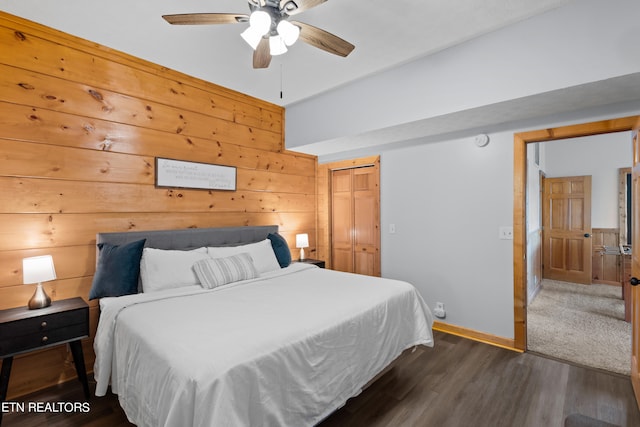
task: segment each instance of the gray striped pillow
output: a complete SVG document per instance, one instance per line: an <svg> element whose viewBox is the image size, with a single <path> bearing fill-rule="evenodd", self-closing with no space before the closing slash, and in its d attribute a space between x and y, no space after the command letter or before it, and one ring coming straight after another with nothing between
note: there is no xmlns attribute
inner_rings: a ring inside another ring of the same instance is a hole
<svg viewBox="0 0 640 427"><path fill-rule="evenodd" d="M203 287L211 289L219 286L238 281L255 278L259 275L251 257L248 253L242 253L231 256L220 258L210 258L199 260L193 264L193 269Z"/></svg>

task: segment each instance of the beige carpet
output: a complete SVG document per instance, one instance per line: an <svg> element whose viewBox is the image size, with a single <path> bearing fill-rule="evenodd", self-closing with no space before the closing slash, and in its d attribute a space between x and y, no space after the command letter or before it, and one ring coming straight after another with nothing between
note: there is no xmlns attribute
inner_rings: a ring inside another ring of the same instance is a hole
<svg viewBox="0 0 640 427"><path fill-rule="evenodd" d="M542 283L542 288L527 309L528 350L579 364L627 375L630 375L631 335L631 325L624 321L624 306L620 288L607 285L583 285L544 279Z"/></svg>

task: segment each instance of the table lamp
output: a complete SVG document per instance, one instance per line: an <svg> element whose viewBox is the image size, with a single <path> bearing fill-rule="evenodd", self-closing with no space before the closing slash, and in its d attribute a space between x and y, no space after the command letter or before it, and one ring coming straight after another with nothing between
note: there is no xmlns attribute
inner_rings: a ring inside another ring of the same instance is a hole
<svg viewBox="0 0 640 427"><path fill-rule="evenodd" d="M299 259L304 261L305 257L304 248L307 248L309 245L308 234L304 233L302 234L297 234L296 237L296 247L301 249L300 250L300 255Z"/></svg>
<svg viewBox="0 0 640 427"><path fill-rule="evenodd" d="M56 279L56 275L53 261L51 255L46 255L42 256L23 258L23 284L30 284L37 283L36 289L28 304L28 309L37 309L46 307L51 304L51 300L42 287L42 282L44 282Z"/></svg>

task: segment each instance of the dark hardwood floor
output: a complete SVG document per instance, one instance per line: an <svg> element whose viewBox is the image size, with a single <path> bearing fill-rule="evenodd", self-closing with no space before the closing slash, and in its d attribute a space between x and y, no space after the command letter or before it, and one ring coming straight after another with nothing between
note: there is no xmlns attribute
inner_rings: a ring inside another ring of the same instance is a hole
<svg viewBox="0 0 640 427"><path fill-rule="evenodd" d="M640 426L640 414L634 399L630 381L627 377L568 364L529 353L521 354L449 335L436 332L436 346L432 349L420 349L403 357L400 363L367 389L321 423L321 427L429 426L448 427L474 426L499 427L531 427L564 426L566 417L575 414L573 418L582 420L587 417L623 427ZM114 395L102 398L91 398L89 412L72 414L10 413L4 415L3 426L44 426L69 427L84 426L109 427L130 426ZM79 383L74 381L24 398L18 401L65 402L81 402L83 394Z"/></svg>

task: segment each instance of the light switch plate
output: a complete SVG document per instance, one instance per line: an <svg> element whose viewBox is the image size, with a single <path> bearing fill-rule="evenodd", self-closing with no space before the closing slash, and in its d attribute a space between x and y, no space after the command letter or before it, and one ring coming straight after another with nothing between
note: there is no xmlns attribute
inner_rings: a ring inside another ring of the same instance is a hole
<svg viewBox="0 0 640 427"><path fill-rule="evenodd" d="M513 227L511 226L500 226L499 229L499 239L504 240L512 240L513 238Z"/></svg>

